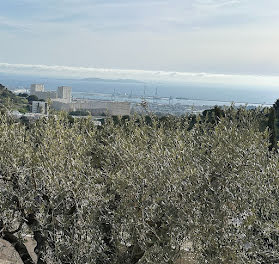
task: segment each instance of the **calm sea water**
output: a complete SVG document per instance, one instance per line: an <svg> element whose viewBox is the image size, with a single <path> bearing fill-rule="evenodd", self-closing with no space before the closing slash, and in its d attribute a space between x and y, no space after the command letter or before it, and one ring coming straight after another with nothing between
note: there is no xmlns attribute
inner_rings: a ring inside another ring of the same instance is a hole
<svg viewBox="0 0 279 264"><path fill-rule="evenodd" d="M178 102L191 102L188 104L206 104L210 105L234 102L238 102L252 104L273 104L279 96L279 89L267 87L259 87L255 88L246 86L244 87L231 85L209 84L176 83L164 82L145 82L109 81L95 80L61 79L47 78L28 76L12 76L0 75L0 83L11 89L18 89L29 88L32 83L45 83L45 90L56 90L59 85L72 86L73 97L97 99L137 100L144 97L152 99L152 97L160 97L162 102L169 103L170 96L173 103L179 98Z"/></svg>

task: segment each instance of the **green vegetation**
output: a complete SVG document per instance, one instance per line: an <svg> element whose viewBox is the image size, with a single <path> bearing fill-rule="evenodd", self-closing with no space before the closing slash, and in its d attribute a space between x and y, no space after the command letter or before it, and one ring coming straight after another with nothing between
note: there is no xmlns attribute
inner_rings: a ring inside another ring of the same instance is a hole
<svg viewBox="0 0 279 264"><path fill-rule="evenodd" d="M7 109L12 110L17 110L23 113L30 111L30 108L28 104L28 100L24 97L15 95L15 94L8 90L7 88L0 84L0 110L2 111L6 111Z"/></svg>
<svg viewBox="0 0 279 264"><path fill-rule="evenodd" d="M19 254L24 264L34 264L23 242L26 234L31 234L37 244L35 250L38 264L77 264L81 263L110 264L175 263L186 254L184 248L186 243L192 243L192 254L197 263L221 264L260 263L279 263L279 172L278 142L279 138L279 100L270 108L249 110L232 107L225 109L216 106L200 115L187 115L182 117L128 116L107 118L101 127L96 127L90 118L74 119L62 111L56 116L30 123L25 120L17 123L6 114L6 109L25 109L36 98L25 94L15 95L0 85L0 187L0 238L10 242ZM80 111L74 114L85 114Z"/></svg>
<svg viewBox="0 0 279 264"><path fill-rule="evenodd" d="M25 93L21 93L17 95L10 91L4 86L0 84L0 109L3 113L3 111L12 110L17 110L22 113L30 112L32 103L32 101L45 101L41 99L38 99L38 97L34 95L29 95Z"/></svg>
<svg viewBox="0 0 279 264"><path fill-rule="evenodd" d="M25 264L33 263L23 243L24 234L32 234L37 243L35 250L39 263L92 263L97 264L174 263L184 254L183 245L188 241L192 242L193 254L197 263L227 264L250 263L279 263L279 217L278 213L279 199L279 157L277 152L270 150L270 135L267 129L263 130L260 120L266 120L267 110L250 110L229 108L225 111L219 111L201 116L155 118L138 116L120 119L107 119L103 126L97 127L88 119L80 119L69 122L67 117L63 112L55 118L42 119L27 127L23 124L14 122L5 115L0 115L0 237L12 243Z"/></svg>
<svg viewBox="0 0 279 264"><path fill-rule="evenodd" d="M74 116L89 116L90 114L90 112L85 110L76 110L78 111L73 111L69 112L69 115Z"/></svg>

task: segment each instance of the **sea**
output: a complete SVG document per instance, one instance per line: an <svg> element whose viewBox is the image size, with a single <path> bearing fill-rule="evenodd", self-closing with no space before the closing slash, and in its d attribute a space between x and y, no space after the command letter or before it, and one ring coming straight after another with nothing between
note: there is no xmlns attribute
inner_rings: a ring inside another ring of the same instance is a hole
<svg viewBox="0 0 279 264"><path fill-rule="evenodd" d="M0 73L0 83L10 89L16 91L27 91L32 83L41 83L45 85L45 90L56 90L58 86L72 86L72 94L74 98L94 99L137 102L144 100L164 104L175 103L191 105L229 105L233 103L237 105L242 104L260 106L268 106L273 104L279 97L279 82L277 87L239 85L214 83L200 83L160 81L143 81L127 79L100 79L96 78L84 79L75 79L31 76L21 75L16 75Z"/></svg>

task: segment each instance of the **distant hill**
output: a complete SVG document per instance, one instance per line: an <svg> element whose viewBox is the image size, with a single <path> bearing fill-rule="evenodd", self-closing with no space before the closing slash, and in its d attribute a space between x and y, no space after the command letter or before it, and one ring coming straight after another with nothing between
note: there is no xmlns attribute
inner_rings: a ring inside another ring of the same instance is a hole
<svg viewBox="0 0 279 264"><path fill-rule="evenodd" d="M116 83L114 82L123 83L144 83L141 81L130 79L110 79L94 78L84 78L80 80L87 81L99 82L103 82Z"/></svg>

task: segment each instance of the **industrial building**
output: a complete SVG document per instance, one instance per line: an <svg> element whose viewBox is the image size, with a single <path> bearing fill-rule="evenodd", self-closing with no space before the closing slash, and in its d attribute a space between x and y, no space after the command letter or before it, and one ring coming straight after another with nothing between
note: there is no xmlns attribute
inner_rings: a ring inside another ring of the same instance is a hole
<svg viewBox="0 0 279 264"><path fill-rule="evenodd" d="M44 89L44 85L42 84L32 84L30 88L30 93L31 95L35 95L40 99L46 100L50 99L55 100L57 99L62 101L63 102L70 103L71 101L71 87L66 86L62 86L57 88L57 91L45 91Z"/></svg>
<svg viewBox="0 0 279 264"><path fill-rule="evenodd" d="M66 103L70 103L71 102L71 98L72 88L67 86L60 86L59 88L58 86L57 93L57 98L65 100Z"/></svg>
<svg viewBox="0 0 279 264"><path fill-rule="evenodd" d="M130 115L131 109L131 104L128 102L103 101L97 100L83 100L79 99L72 100L72 88L67 86L61 86L57 88L57 91L44 91L44 85L40 84L32 84L30 89L30 93L37 96L40 99L45 99L43 100L51 99L51 107L57 110L61 110L69 112L71 111L84 110L89 111L93 115ZM41 105L35 104L34 107L34 111L38 111L35 107L41 107Z"/></svg>
<svg viewBox="0 0 279 264"><path fill-rule="evenodd" d="M36 92L32 94L35 95L39 98L38 99L48 100L49 99L57 99L57 92L55 91L44 91L40 92Z"/></svg>
<svg viewBox="0 0 279 264"><path fill-rule="evenodd" d="M60 101L56 100L53 100L51 105L53 109L59 110L68 111L66 112L81 110L85 110L89 111L92 115L130 115L131 108L131 104L128 102L117 102L111 101L89 100L76 100L70 103L64 103Z"/></svg>
<svg viewBox="0 0 279 264"><path fill-rule="evenodd" d="M30 93L31 95L37 92L44 92L44 85L42 84L32 84L30 88Z"/></svg>
<svg viewBox="0 0 279 264"><path fill-rule="evenodd" d="M39 101L32 101L32 113L38 113L46 115L48 115L48 104L47 102Z"/></svg>

